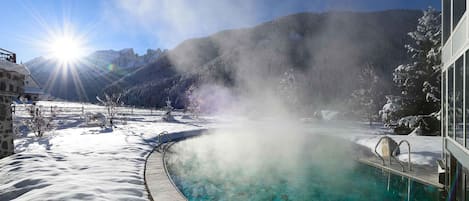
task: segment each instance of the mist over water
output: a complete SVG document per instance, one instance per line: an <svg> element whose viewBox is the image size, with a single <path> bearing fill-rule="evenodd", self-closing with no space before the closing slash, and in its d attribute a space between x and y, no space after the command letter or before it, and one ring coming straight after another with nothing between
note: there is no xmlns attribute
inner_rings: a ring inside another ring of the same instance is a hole
<svg viewBox="0 0 469 201"><path fill-rule="evenodd" d="M308 192L311 186L310 178L318 182L312 185L323 185L329 188L344 188L348 175L352 172L356 165L348 153L351 148L348 143L338 144L333 140L313 135L306 135L297 129L282 127L259 127L248 128L234 128L227 130L217 130L208 135L193 139L189 139L178 143L171 147L167 162L173 179L181 178L180 182L187 182L194 185L190 197L195 196L200 198L217 194L223 194L224 196L211 199L246 200L270 200L276 196L288 200L302 200L291 196L287 191L297 192L298 196L310 197L312 192ZM259 191L259 195L253 195L252 191ZM321 171L321 175L315 174Z"/></svg>
<svg viewBox="0 0 469 201"><path fill-rule="evenodd" d="M248 128L236 128L215 130L206 135L179 142L170 147L166 155L166 162L170 176L188 200L244 200L260 201L269 200L283 201L322 200L348 200L352 201L365 200L416 200L427 201L439 199L438 189L426 186L395 176L356 162L353 157L359 151L350 143L315 133L306 133L298 129L288 129L293 127L263 127L258 123L256 127ZM412 186L411 194L407 193L408 184Z"/></svg>

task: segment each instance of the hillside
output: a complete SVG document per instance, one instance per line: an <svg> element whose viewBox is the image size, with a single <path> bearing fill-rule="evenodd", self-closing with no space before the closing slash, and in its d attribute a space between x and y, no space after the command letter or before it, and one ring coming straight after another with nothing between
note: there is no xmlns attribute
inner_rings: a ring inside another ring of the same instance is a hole
<svg viewBox="0 0 469 201"><path fill-rule="evenodd" d="M190 85L216 84L246 93L257 93L259 89L266 90L273 89L284 72L292 68L298 84L301 103L310 106L340 105L347 100L352 90L356 88L356 80L360 71L366 63L372 63L381 79L380 86L385 93L391 91L392 70L398 65L409 61L404 46L410 40L407 33L415 29L418 18L422 15L422 11L408 10L392 10L377 12L351 12L301 13L287 16L249 28L222 31L207 37L192 39L183 42L175 48L163 55L156 62L143 67L109 86L108 91L125 91L127 103L151 106L163 106L166 97L170 97L178 108L186 105L184 93Z"/></svg>
<svg viewBox="0 0 469 201"><path fill-rule="evenodd" d="M206 37L186 40L170 51L148 51L146 55L138 56L130 48L119 51L98 51L87 57L83 63L66 71L51 61L43 58L37 58L26 63L37 80L54 96L68 100L95 101L95 96L101 94L105 90L109 93L124 93L124 103L135 105L161 107L165 105L164 101L169 97L177 108L182 108L187 104L186 91L191 86L214 85L226 88L238 95L258 94L259 91L275 91L285 72L289 71L295 76L296 92L301 104L310 107L333 107L344 104L357 86L357 77L363 67L368 63L373 65L380 78L380 87L385 94L392 90L392 70L398 65L410 61L403 46L411 41L407 33L415 29L418 18L422 15L422 11L410 10L391 10L376 12L347 12L301 13L282 17L253 27L222 31ZM76 71L80 81L72 76L72 71Z"/></svg>

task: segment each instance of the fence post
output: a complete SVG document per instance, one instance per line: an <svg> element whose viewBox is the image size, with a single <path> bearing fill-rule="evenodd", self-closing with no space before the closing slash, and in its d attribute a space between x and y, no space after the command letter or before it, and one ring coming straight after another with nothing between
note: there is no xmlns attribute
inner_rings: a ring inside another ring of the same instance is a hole
<svg viewBox="0 0 469 201"><path fill-rule="evenodd" d="M136 106L132 106L131 109L131 113L133 116L134 112L134 107Z"/></svg>
<svg viewBox="0 0 469 201"><path fill-rule="evenodd" d="M84 116L84 108L83 104L81 109L82 115L83 118Z"/></svg>

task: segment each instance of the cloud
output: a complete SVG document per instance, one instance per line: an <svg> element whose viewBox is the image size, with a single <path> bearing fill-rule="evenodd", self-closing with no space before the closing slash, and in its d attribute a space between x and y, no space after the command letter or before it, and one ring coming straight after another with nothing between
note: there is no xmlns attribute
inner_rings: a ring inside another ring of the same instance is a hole
<svg viewBox="0 0 469 201"><path fill-rule="evenodd" d="M127 32L134 30L144 31L154 35L164 47L171 47L185 39L195 37L199 37L225 29L250 25L257 21L259 17L254 1L242 0L238 1L222 0L135 0L131 1L121 0L105 6L106 10L104 12L105 16L117 28Z"/></svg>

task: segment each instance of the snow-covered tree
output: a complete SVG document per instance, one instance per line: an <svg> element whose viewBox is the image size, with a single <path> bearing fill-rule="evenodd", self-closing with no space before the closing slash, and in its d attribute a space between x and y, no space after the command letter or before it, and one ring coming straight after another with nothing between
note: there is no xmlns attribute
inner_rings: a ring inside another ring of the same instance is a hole
<svg viewBox="0 0 469 201"><path fill-rule="evenodd" d="M173 114L171 114L174 108L172 105L172 103L170 99L169 100L169 96L166 101L166 106L164 108L165 112L166 110L164 117L163 115L163 120L170 122L175 121L174 117L171 115Z"/></svg>
<svg viewBox="0 0 469 201"><path fill-rule="evenodd" d="M26 124L29 129L38 137L42 137L46 131L48 131L52 130L53 126L52 125L52 119L51 117L47 117L43 114L43 110L41 106L37 106L36 104L32 104L28 109L31 116L31 118L26 121Z"/></svg>
<svg viewBox="0 0 469 201"><path fill-rule="evenodd" d="M391 124L396 123L399 119L400 116L403 116L398 112L402 111L401 107L402 103L402 99L401 96L393 96L389 95L387 96L386 97L387 101L385 105L383 106L382 110L379 111L379 115L381 116L382 120L385 124Z"/></svg>
<svg viewBox="0 0 469 201"><path fill-rule="evenodd" d="M359 89L352 92L352 105L356 107L356 111L361 115L365 115L369 121L371 126L373 120L373 116L375 115L378 110L378 99L380 94L380 90L378 89L377 84L379 79L375 72L374 67L371 63L367 63L365 67L359 76Z"/></svg>
<svg viewBox="0 0 469 201"><path fill-rule="evenodd" d="M295 107L299 102L297 94L298 86L297 80L295 76L295 73L293 69L288 69L290 70L285 71L283 75L281 76L277 89L280 95L287 104L293 107Z"/></svg>
<svg viewBox="0 0 469 201"><path fill-rule="evenodd" d="M441 42L440 13L433 8L429 7L424 12L422 17L418 19L418 24L416 30L408 34L414 42L405 46L411 57L411 63L399 65L393 72L393 80L401 92L400 97L399 110L392 113L385 112L386 108L383 107L381 114L387 114L386 120L398 119L412 115L429 115L436 112L440 109L440 75L441 61L440 57L441 49ZM389 99L388 102L385 107L389 106ZM398 115L396 116L388 116L390 115Z"/></svg>
<svg viewBox="0 0 469 201"><path fill-rule="evenodd" d="M121 101L122 94L115 94L109 95L105 93L104 95L105 95L104 99L102 99L97 96L96 99L106 107L107 112L107 116L106 116L109 121L111 127L114 126L114 120L117 115L117 107L124 104Z"/></svg>
<svg viewBox="0 0 469 201"><path fill-rule="evenodd" d="M418 20L418 25L416 30L408 34L413 40L415 44L409 44L405 46L411 56L412 62L408 64L399 65L394 71L393 76L393 80L400 89L403 103L402 108L404 115L429 114L439 110L440 104L440 76L441 61L440 57L441 47L441 41L440 14L433 8L429 8L424 11L424 15Z"/></svg>
<svg viewBox="0 0 469 201"><path fill-rule="evenodd" d="M193 116L197 118L197 117L200 112L201 103L200 99L196 93L197 88L193 85L191 85L187 90L185 93L186 99L187 101L186 108Z"/></svg>

